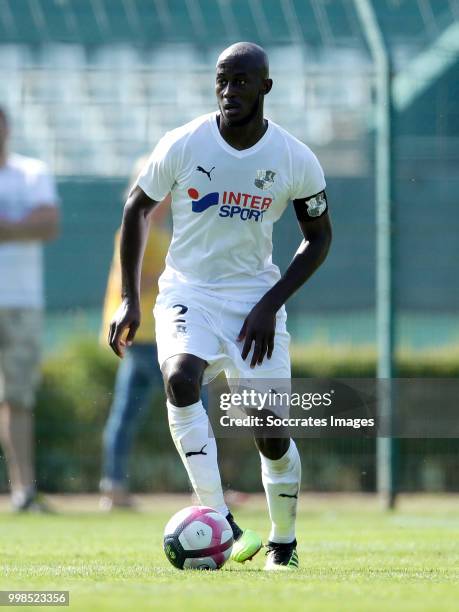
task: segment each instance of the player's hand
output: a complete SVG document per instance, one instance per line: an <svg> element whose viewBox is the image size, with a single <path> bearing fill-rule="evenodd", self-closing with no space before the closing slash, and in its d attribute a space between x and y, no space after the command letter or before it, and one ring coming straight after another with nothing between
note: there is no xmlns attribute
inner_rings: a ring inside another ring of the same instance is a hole
<svg viewBox="0 0 459 612"><path fill-rule="evenodd" d="M139 303L125 298L117 310L110 325L109 332L108 343L117 356L124 357L125 347L131 346L140 323L140 307ZM128 333L125 335L126 329Z"/></svg>
<svg viewBox="0 0 459 612"><path fill-rule="evenodd" d="M274 349L274 341L276 321L276 310L270 306L259 302L254 307L246 318L240 331L237 340L240 341L244 340L241 356L245 361L250 351L254 342L254 348L250 365L251 368L261 364L265 356L270 359Z"/></svg>

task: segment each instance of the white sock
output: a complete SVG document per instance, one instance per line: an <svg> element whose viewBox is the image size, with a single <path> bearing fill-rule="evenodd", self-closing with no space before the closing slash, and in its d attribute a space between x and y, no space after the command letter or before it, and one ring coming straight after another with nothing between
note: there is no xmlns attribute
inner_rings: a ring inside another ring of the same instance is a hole
<svg viewBox="0 0 459 612"><path fill-rule="evenodd" d="M291 543L295 538L295 527L297 506L301 480L301 463L297 447L291 438L288 450L280 459L274 460L268 459L260 453L263 485L265 490L272 526L269 538L270 541L280 543Z"/></svg>
<svg viewBox="0 0 459 612"><path fill-rule="evenodd" d="M186 407L176 407L167 400L167 405L169 424L172 437L184 464L196 495L201 505L212 507L225 516L229 512L224 500L217 459L217 450L215 438L209 435L210 429L209 420L201 401Z"/></svg>

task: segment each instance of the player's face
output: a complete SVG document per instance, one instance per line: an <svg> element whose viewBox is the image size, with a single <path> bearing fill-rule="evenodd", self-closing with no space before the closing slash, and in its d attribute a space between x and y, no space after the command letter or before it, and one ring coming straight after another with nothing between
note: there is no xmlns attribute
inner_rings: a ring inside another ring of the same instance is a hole
<svg viewBox="0 0 459 612"><path fill-rule="evenodd" d="M217 65L216 76L216 94L220 112L225 122L229 125L243 125L249 122L256 115L261 102L264 91L264 80L259 70L250 70L238 60L227 59L221 62Z"/></svg>

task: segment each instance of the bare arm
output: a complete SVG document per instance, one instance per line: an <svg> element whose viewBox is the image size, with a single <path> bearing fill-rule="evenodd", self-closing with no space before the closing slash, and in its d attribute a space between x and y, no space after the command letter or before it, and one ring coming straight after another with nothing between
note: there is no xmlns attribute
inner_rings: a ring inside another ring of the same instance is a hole
<svg viewBox="0 0 459 612"><path fill-rule="evenodd" d="M158 289L158 281L163 271L164 265L159 268L156 265L152 271L150 264L148 265L143 265L141 275L141 296L146 292ZM157 228L162 226L166 217L170 212L170 208L172 200L170 192L153 210L149 216L150 220L150 226L149 230L150 234L154 228ZM150 236L147 240L147 245L150 238Z"/></svg>
<svg viewBox="0 0 459 612"><path fill-rule="evenodd" d="M142 260L149 229L149 215L157 203L146 195L140 187L136 186L131 192L125 205L121 229L120 248L122 280L122 302L111 321L108 341L115 354L120 357L124 357L124 349L132 343L140 323L140 280ZM123 334L127 329L127 336L123 340Z"/></svg>
<svg viewBox="0 0 459 612"><path fill-rule="evenodd" d="M277 311L308 279L324 261L328 253L332 237L332 230L329 216L327 212L319 218L308 220L298 221L303 237L302 241L293 259L282 277L263 298Z"/></svg>
<svg viewBox="0 0 459 612"><path fill-rule="evenodd" d="M59 212L57 208L49 205L43 204L33 209L24 219L14 222L0 218L0 242L21 241L46 241L51 240L56 237L58 231L59 217Z"/></svg>
<svg viewBox="0 0 459 612"><path fill-rule="evenodd" d="M255 345L250 366L254 368L256 364L261 364L265 356L270 360L274 347L276 314L279 309L308 279L322 263L326 257L331 243L332 233L330 219L327 211L317 218L311 218L298 212L300 208L295 204L299 225L304 238L299 247L293 259L282 277L261 299L254 307L245 320L237 340L245 339L241 355L244 360L249 353L254 341Z"/></svg>

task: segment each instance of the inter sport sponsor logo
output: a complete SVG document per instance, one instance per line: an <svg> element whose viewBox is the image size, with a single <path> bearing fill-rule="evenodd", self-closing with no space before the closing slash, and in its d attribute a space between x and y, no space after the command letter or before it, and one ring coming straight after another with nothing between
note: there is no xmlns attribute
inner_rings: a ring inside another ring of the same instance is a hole
<svg viewBox="0 0 459 612"><path fill-rule="evenodd" d="M192 211L196 213L201 213L209 208L218 204L219 198L219 192L212 192L205 195L199 199L199 192L195 189L189 189L188 194L192 199Z"/></svg>
<svg viewBox="0 0 459 612"><path fill-rule="evenodd" d="M265 213L270 207L273 201L271 197L265 197L239 192L225 191L221 194L218 192L207 193L201 197L198 191L194 188L189 188L188 193L191 199L192 209L193 213L201 213L214 206L219 206L218 211L218 215L223 218L239 218L243 221L249 221L261 222Z"/></svg>

